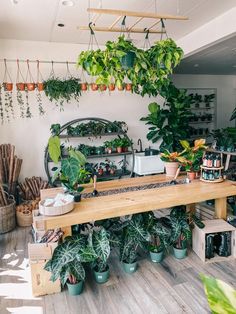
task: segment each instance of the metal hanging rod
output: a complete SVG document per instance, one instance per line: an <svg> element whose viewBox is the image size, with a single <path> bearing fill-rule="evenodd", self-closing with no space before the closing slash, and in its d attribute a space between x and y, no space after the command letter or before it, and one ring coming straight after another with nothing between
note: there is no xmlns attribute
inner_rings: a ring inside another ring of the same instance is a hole
<svg viewBox="0 0 236 314"><path fill-rule="evenodd" d="M27 63L27 62L32 63L37 63L39 62L41 64L76 64L76 62L68 61L58 61L50 60L52 61L42 60L31 60L25 59L27 60L19 59L0 59L0 62L16 62L14 63L18 62Z"/></svg>

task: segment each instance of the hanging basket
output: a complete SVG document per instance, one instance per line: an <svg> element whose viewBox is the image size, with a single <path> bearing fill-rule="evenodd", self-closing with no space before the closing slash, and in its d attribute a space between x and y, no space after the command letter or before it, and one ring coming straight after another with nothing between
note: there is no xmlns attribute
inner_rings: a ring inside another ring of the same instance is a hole
<svg viewBox="0 0 236 314"><path fill-rule="evenodd" d="M126 55L121 58L121 64L123 69L129 69L133 67L134 66L135 56L136 56L134 52L130 51L126 53Z"/></svg>
<svg viewBox="0 0 236 314"><path fill-rule="evenodd" d="M16 220L15 205L15 201L12 197L12 199L9 199L9 204L5 206L1 206L0 209L0 234L6 233L12 230L16 227Z"/></svg>

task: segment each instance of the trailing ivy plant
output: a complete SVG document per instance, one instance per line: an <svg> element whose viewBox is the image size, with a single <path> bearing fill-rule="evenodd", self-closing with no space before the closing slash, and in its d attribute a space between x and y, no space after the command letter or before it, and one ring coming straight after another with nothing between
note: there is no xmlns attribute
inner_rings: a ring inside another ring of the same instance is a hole
<svg viewBox="0 0 236 314"><path fill-rule="evenodd" d="M28 90L25 90L26 100L26 110L25 117L28 118L32 118L33 115L32 114L30 110L29 97L29 95Z"/></svg>
<svg viewBox="0 0 236 314"><path fill-rule="evenodd" d="M0 84L0 117L2 125L4 121L4 110L3 106L2 93L2 87Z"/></svg>
<svg viewBox="0 0 236 314"><path fill-rule="evenodd" d="M36 94L37 104L38 102L39 115L41 116L45 114L45 111L43 107L42 101L42 97L40 92L38 90Z"/></svg>
<svg viewBox="0 0 236 314"><path fill-rule="evenodd" d="M70 77L71 78L61 80L61 79L52 77L54 78L49 78L48 80L43 82L44 86L44 92L51 102L55 101L58 106L59 106L62 111L64 103L64 102L68 102L67 103L73 99L74 99L79 102L79 98L81 94L81 90L80 81L78 78Z"/></svg>
<svg viewBox="0 0 236 314"><path fill-rule="evenodd" d="M145 122L149 127L149 131L146 138L154 143L161 141L160 146L160 150L163 151L167 150L171 152L177 151L180 147L180 140L189 138L189 116L191 115L190 106L191 102L189 96L187 96L186 91L177 89L171 82L167 87L163 88L162 86L161 95L166 99L163 107L156 103L150 103L148 107L149 112L148 116L141 118L140 120Z"/></svg>
<svg viewBox="0 0 236 314"><path fill-rule="evenodd" d="M11 113L13 118L14 118L13 103L12 96L12 92L10 91L5 91L5 113L6 119L9 123L10 121L10 113Z"/></svg>
<svg viewBox="0 0 236 314"><path fill-rule="evenodd" d="M17 101L20 111L20 117L23 118L25 117L25 111L24 102L22 94L23 93L19 90L17 90L17 94L16 97Z"/></svg>

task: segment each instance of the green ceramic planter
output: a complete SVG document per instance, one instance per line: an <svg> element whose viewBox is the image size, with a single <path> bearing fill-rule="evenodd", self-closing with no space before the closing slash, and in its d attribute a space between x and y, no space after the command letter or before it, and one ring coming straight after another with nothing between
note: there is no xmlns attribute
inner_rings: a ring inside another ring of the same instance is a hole
<svg viewBox="0 0 236 314"><path fill-rule="evenodd" d="M182 249L178 249L174 247L173 248L175 258L180 259L182 259L186 257L187 255L187 248Z"/></svg>
<svg viewBox="0 0 236 314"><path fill-rule="evenodd" d="M80 281L80 282L76 284L72 284L68 283L67 284L69 295L79 295L81 294L83 290L83 286L84 282L82 281Z"/></svg>
<svg viewBox="0 0 236 314"><path fill-rule="evenodd" d="M150 250L150 255L152 262L156 263L160 263L163 259L164 255L164 251L158 252L151 252Z"/></svg>
<svg viewBox="0 0 236 314"><path fill-rule="evenodd" d="M131 264L123 262L122 261L122 265L125 272L130 274L135 272L137 269L137 262L131 263Z"/></svg>
<svg viewBox="0 0 236 314"><path fill-rule="evenodd" d="M106 271L102 272L98 272L93 269L94 277L96 282L99 283L104 283L108 281L110 274L109 266Z"/></svg>

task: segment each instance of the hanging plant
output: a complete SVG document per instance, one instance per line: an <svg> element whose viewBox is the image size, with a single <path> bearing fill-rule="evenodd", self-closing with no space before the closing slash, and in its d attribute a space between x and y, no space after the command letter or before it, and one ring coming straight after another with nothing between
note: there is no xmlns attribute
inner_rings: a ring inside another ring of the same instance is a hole
<svg viewBox="0 0 236 314"><path fill-rule="evenodd" d="M5 91L5 112L7 121L10 122L10 113L14 119L13 101L12 98L12 92L10 91Z"/></svg>
<svg viewBox="0 0 236 314"><path fill-rule="evenodd" d="M37 104L38 102L39 115L41 115L41 116L45 114L45 111L43 107L42 102L41 91L43 91L44 90L43 79L42 75L39 68L39 60L37 60L37 77L36 90L37 90L36 94Z"/></svg>
<svg viewBox="0 0 236 314"><path fill-rule="evenodd" d="M34 91L36 86L35 82L31 73L29 64L29 60L25 61L27 62L27 67L26 82L26 89L29 91Z"/></svg>
<svg viewBox="0 0 236 314"><path fill-rule="evenodd" d="M25 91L26 99L26 110L25 117L28 118L32 118L33 115L32 114L30 110L29 99L29 97L28 90Z"/></svg>
<svg viewBox="0 0 236 314"><path fill-rule="evenodd" d="M19 90L17 90L17 94L16 97L17 101L20 111L20 117L23 118L25 117L25 106L22 94L23 93Z"/></svg>
<svg viewBox="0 0 236 314"><path fill-rule="evenodd" d="M4 111L3 107L2 94L2 85L0 85L0 115L2 125L4 122Z"/></svg>

